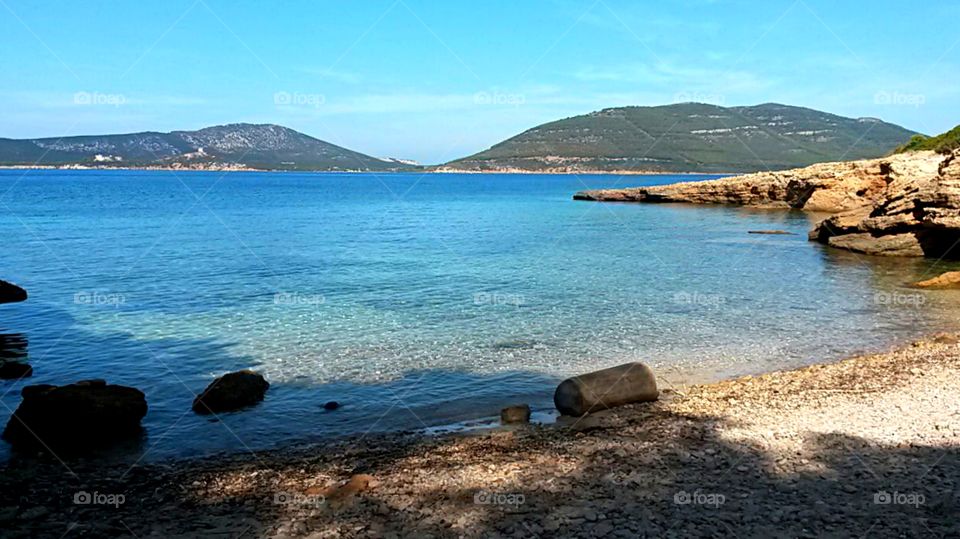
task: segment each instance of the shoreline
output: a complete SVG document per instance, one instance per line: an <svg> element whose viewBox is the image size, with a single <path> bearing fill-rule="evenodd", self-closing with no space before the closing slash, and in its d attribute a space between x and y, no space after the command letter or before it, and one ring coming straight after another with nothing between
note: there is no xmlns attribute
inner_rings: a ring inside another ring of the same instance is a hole
<svg viewBox="0 0 960 539"><path fill-rule="evenodd" d="M0 165L0 170L63 170L67 171L84 170L107 171L159 171L182 172L241 172L274 173L331 174L459 174L482 175L564 175L568 176L589 175L655 176L659 175L680 176L730 176L746 173L728 172L673 172L621 170L613 171L592 170L584 171L536 171L514 170L491 171L447 170L392 170L382 171L360 170L301 170L279 169L260 169L237 166L202 168L184 167L140 167L68 165Z"/></svg>
<svg viewBox="0 0 960 539"><path fill-rule="evenodd" d="M42 529L58 535L73 523L90 533L185 536L202 532L267 536L402 536L416 532L442 536L589 535L599 527L660 536L719 533L763 534L775 529L791 535L860 533L874 525L874 532L950 533L949 512L940 512L960 483L960 423L956 409L960 402L960 346L956 335L947 333L881 353L666 391L663 400L649 405L630 405L560 424L443 434L388 433L246 454L225 455L145 465L103 467L94 462L70 463L77 475L72 478L56 460L8 462L0 479L0 515L12 537ZM72 492L123 493L124 505L106 507L71 503ZM886 493L913 495L914 505L876 503ZM925 472L930 481L917 485L915 477Z"/></svg>

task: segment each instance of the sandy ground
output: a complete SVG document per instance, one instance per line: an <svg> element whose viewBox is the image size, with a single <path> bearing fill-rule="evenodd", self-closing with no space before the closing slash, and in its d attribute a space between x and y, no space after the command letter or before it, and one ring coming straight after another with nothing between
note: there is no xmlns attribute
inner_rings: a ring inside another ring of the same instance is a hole
<svg viewBox="0 0 960 539"><path fill-rule="evenodd" d="M659 403L624 407L555 426L529 426L480 434L434 437L391 435L226 458L133 467L107 467L89 462L13 462L0 474L0 535L7 537L461 537L960 537L960 346L955 335L945 335L885 354L667 392Z"/></svg>

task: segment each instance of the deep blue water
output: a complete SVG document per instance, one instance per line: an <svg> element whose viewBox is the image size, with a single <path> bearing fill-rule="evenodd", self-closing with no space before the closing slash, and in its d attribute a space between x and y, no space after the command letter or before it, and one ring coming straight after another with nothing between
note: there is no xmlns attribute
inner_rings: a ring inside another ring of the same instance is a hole
<svg viewBox="0 0 960 539"><path fill-rule="evenodd" d="M140 388L147 394L146 438L137 450L148 459L263 448L292 440L319 441L345 434L440 425L494 416L502 405L525 401L548 412L555 383L568 375L635 360L649 362L660 374L663 385L790 367L883 347L926 332L956 327L957 292L916 293L903 285L951 267L932 261L874 259L829 250L805 240L813 218L803 213L703 206L604 204L571 201L572 194L580 189L664 183L698 178L689 176L415 175L0 170L0 277L23 285L32 295L26 303L0 306L0 332L25 337L34 377L22 382L0 382L0 421L6 422L26 383L65 383L93 377ZM262 405L212 421L189 412L191 401L216 374L247 367L262 371L273 385ZM747 230L776 228L796 232L795 236L748 236ZM344 405L334 413L321 410L329 399Z"/></svg>

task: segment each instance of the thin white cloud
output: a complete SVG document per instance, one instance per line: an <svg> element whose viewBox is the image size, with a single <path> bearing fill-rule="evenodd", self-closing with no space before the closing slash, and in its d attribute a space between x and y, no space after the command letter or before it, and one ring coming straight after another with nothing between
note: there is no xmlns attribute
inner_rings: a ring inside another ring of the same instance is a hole
<svg viewBox="0 0 960 539"><path fill-rule="evenodd" d="M359 74L351 72L322 68L312 68L308 67L302 69L303 72L320 78L345 84L357 84L361 82L362 78Z"/></svg>

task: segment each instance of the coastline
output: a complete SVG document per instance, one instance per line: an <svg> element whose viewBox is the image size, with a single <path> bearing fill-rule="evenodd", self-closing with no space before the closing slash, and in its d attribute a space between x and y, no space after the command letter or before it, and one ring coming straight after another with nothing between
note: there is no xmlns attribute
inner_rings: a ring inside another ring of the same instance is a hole
<svg viewBox="0 0 960 539"><path fill-rule="evenodd" d="M350 174L392 174L396 173L417 174L522 175L603 175L648 176L664 175L673 176L727 176L744 173L728 172L676 172L619 170L613 171L596 170L568 171L547 170L543 171L532 171L513 169L476 171L472 170L395 170L381 171L359 170L303 170L281 169L261 169L242 166L204 167L113 166L60 165L0 165L0 170L93 170L102 171L107 170L130 171L215 172L297 173Z"/></svg>
<svg viewBox="0 0 960 539"><path fill-rule="evenodd" d="M955 503L954 489L960 485L960 422L955 411L960 403L960 350L957 334L935 336L888 352L667 391L659 403L628 406L559 424L440 435L384 434L262 452L146 465L102 467L91 461L70 464L74 477L56 459L27 465L25 461L10 462L0 477L0 515L11 537L63 532L69 525L95 535L119 534L189 536L198 533L262 536L402 536L427 533L436 536L542 535L591 536L599 529L660 536L787 533L792 536L861 534L872 525L873 533L948 534L958 529L943 506ZM124 503L115 507L72 503L75 491L124 494ZM906 496L915 503L884 503L884 496Z"/></svg>

